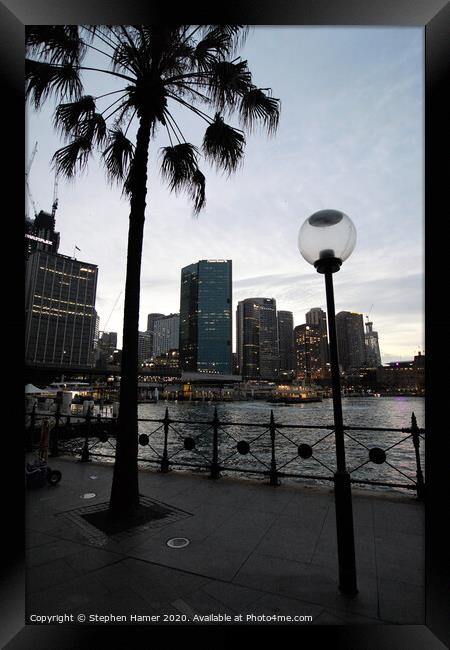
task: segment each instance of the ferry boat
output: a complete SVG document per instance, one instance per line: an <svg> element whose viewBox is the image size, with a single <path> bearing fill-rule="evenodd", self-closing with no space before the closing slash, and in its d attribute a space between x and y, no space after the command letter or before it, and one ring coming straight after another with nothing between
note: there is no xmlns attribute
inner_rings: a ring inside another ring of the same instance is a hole
<svg viewBox="0 0 450 650"><path fill-rule="evenodd" d="M315 387L293 384L291 385L279 385L273 390L268 400L271 403L275 403L294 404L299 403L322 402L322 395Z"/></svg>

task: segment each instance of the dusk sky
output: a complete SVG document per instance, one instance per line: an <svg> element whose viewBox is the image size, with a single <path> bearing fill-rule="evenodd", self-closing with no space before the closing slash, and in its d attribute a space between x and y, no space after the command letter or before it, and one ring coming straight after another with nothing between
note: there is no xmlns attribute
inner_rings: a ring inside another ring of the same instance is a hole
<svg viewBox="0 0 450 650"><path fill-rule="evenodd" d="M281 99L280 123L276 136L269 138L263 133L248 134L244 165L231 177L218 173L202 160L199 165L206 176L207 205L198 218L193 218L191 203L185 195L173 196L160 176L159 148L169 144L165 130L161 130L151 145L141 284L140 330L145 330L148 312L179 312L181 268L201 259L231 259L233 263L233 330L237 301L250 297L276 298L278 309L293 311L295 326L305 322L305 313L314 306L326 309L324 279L301 257L297 247L298 230L306 218L320 209L333 208L349 214L357 229L357 243L354 252L334 277L336 309L369 314L378 332L383 363L411 358L424 348L424 127L424 32L423 28L302 27L254 27L240 55L247 60L256 86L273 88L273 96ZM60 253L72 256L77 245L76 258L99 266L96 308L100 317L100 330L117 331L121 347L127 235L129 207L119 188L108 186L102 166L93 158L87 172L71 183L60 178L56 224L61 234ZM35 142L39 145L28 180L37 209L51 210L54 176L50 163L53 152L64 144L52 127L54 105L48 102L38 114L28 107L27 136L29 158ZM187 140L200 147L207 124L189 112L174 111ZM99 95L115 89L109 76L86 72L84 94ZM120 299L107 324L107 320L120 293ZM105 63L95 54L96 63ZM232 117L229 123L239 126Z"/></svg>

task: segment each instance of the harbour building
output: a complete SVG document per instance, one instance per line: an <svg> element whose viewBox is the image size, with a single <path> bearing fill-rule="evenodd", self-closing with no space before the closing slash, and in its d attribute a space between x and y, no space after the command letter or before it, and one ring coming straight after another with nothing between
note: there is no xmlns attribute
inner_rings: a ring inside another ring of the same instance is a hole
<svg viewBox="0 0 450 650"><path fill-rule="evenodd" d="M362 314L348 311L343 311L336 314L336 330L337 338L339 363L343 372L351 372L359 369L366 364L366 351L364 327Z"/></svg>
<svg viewBox="0 0 450 650"><path fill-rule="evenodd" d="M181 278L179 336L180 369L185 372L198 372L231 375L232 371L232 322L231 318L232 298L232 260L201 260L182 269Z"/></svg>
<svg viewBox="0 0 450 650"><path fill-rule="evenodd" d="M366 349L366 363L368 367L375 368L381 366L381 357L379 345L379 341L378 332L373 330L373 322L369 321L366 321L365 343Z"/></svg>
<svg viewBox="0 0 450 650"><path fill-rule="evenodd" d="M258 304L254 301L249 299L238 302L236 314L236 348L237 374L241 375L243 379L257 379L260 375L259 356L260 358L259 343L259 313Z"/></svg>
<svg viewBox="0 0 450 650"><path fill-rule="evenodd" d="M278 338L279 352L279 375L289 377L291 373L295 370L294 339L293 324L293 313L289 311L278 310L277 315Z"/></svg>
<svg viewBox="0 0 450 650"><path fill-rule="evenodd" d="M321 370L321 377L327 377L329 366L330 361L327 328L327 321L326 312L320 308L312 308L305 315L306 324L318 330L318 336L320 337L319 350L319 354Z"/></svg>
<svg viewBox="0 0 450 650"><path fill-rule="evenodd" d="M150 346L151 346L149 358L153 357L153 345L154 327L155 321L161 318L165 317L165 314L159 313L150 313L147 317L147 332L150 336Z"/></svg>
<svg viewBox="0 0 450 650"><path fill-rule="evenodd" d="M171 314L155 319L153 325L153 356L155 357L167 354L171 350L178 350L179 344L179 326L180 318L179 314Z"/></svg>
<svg viewBox="0 0 450 650"><path fill-rule="evenodd" d="M153 344L152 335L148 332L138 331L138 364L141 365L146 361L152 358L153 352Z"/></svg>
<svg viewBox="0 0 450 650"><path fill-rule="evenodd" d="M42 210L36 214L34 220L25 219L25 259L28 260L30 256L34 251L39 250L49 252L57 253L60 241L60 233L55 231L55 210L49 213Z"/></svg>
<svg viewBox="0 0 450 650"><path fill-rule="evenodd" d="M240 373L244 379L260 379L272 381L277 378L279 370L279 355L276 300L272 298L263 298L257 297L239 301L236 316L236 335L238 362Z"/></svg>
<svg viewBox="0 0 450 650"><path fill-rule="evenodd" d="M309 325L305 323L294 328L294 335L296 358L296 368L297 378L301 380L305 380L307 383L323 377L323 371L321 353L321 343L322 339L320 326L316 325Z"/></svg>
<svg viewBox="0 0 450 650"><path fill-rule="evenodd" d="M30 254L26 265L25 288L25 362L37 364L91 367L94 362L94 344L96 325L95 301L96 297L98 266L65 256L42 250L36 250Z"/></svg>
<svg viewBox="0 0 450 650"><path fill-rule="evenodd" d="M113 355L117 348L117 332L110 332L102 331L98 340L96 360L96 366L100 368L104 368L113 363Z"/></svg>

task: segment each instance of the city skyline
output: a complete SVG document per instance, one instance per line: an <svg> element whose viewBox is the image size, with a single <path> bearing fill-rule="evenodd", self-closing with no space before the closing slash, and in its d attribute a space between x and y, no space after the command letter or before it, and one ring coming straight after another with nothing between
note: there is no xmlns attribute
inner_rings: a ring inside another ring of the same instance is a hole
<svg viewBox="0 0 450 650"><path fill-rule="evenodd" d="M252 295L274 297L280 310L292 311L297 325L311 307L326 308L322 278L300 258L296 244L297 230L309 214L326 207L340 208L353 219L359 236L355 251L336 276L336 311L370 312L379 336L383 361L410 359L423 348L423 193L422 182L423 34L421 28L253 28L242 53L254 70L255 80L266 80L282 103L279 132L272 140L249 135L243 168L229 179L207 169L207 208L198 219L192 219L189 203L182 196L171 196L154 169L159 149L166 141L158 136L151 155L149 196L143 256L140 330L144 330L148 312L178 312L178 270L198 258L234 259L233 313L238 302ZM78 245L77 259L99 265L97 308L101 331L125 282L126 238L129 207L118 191L107 186L103 171L93 163L85 176L72 184L60 181L56 229L61 233L60 252L70 256ZM50 109L38 115L28 108L28 151L38 140L38 149L30 174L30 186L38 209L51 210L54 179L48 161L61 142L52 129ZM108 323L108 330L117 331L121 348L123 293ZM195 144L200 144L199 128L189 116L180 119Z"/></svg>

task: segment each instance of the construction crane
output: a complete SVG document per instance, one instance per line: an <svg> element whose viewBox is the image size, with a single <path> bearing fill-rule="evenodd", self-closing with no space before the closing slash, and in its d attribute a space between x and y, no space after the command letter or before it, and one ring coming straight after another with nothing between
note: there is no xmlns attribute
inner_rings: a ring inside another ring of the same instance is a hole
<svg viewBox="0 0 450 650"><path fill-rule="evenodd" d="M372 304L369 310L369 313L367 314L366 315L367 322L369 322L369 318L373 308L374 304Z"/></svg>
<svg viewBox="0 0 450 650"><path fill-rule="evenodd" d="M25 171L25 181L27 194L30 201L33 207L35 217L37 214L37 209L31 193L29 182L29 175L37 150L38 142L36 141L27 167ZM28 209L26 209L26 216L28 219Z"/></svg>
<svg viewBox="0 0 450 650"><path fill-rule="evenodd" d="M33 207L35 218L37 215L38 211L31 192L29 181L29 175L37 150L38 142L36 141L27 167L25 171L25 178L27 194L30 201ZM56 212L58 206L58 176L59 175L55 174L55 178L54 185L52 205L51 214L54 219ZM26 210L26 215L28 218L28 210Z"/></svg>
<svg viewBox="0 0 450 650"><path fill-rule="evenodd" d="M51 214L53 218L55 218L55 214L58 207L58 177L57 172L55 175L54 188L52 206L52 210Z"/></svg>
<svg viewBox="0 0 450 650"><path fill-rule="evenodd" d="M122 293L122 290L117 297L113 307L108 317L104 327L102 331L106 332L107 330L107 326L112 315L116 307L120 297Z"/></svg>

